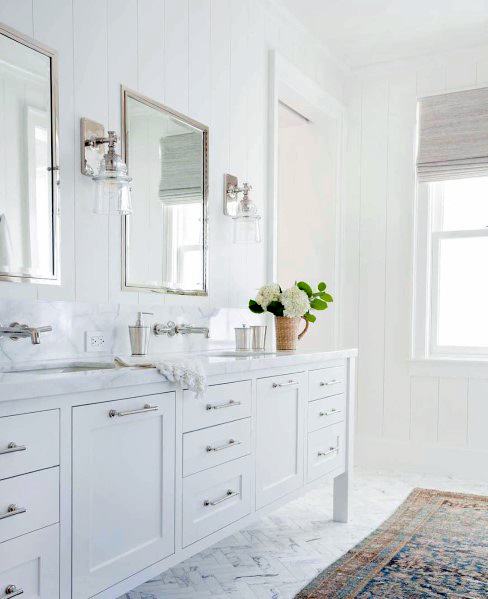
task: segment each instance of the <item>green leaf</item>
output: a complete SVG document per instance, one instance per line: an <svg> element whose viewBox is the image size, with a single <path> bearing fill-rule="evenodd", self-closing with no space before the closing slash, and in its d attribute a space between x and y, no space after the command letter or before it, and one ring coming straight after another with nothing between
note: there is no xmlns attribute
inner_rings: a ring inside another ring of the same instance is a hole
<svg viewBox="0 0 488 599"><path fill-rule="evenodd" d="M276 316L283 316L284 308L282 303L276 300L267 305L267 311L275 315Z"/></svg>
<svg viewBox="0 0 488 599"><path fill-rule="evenodd" d="M313 293L311 286L307 283L303 281L297 283L297 287L306 293L308 297L310 297L314 294Z"/></svg>
<svg viewBox="0 0 488 599"><path fill-rule="evenodd" d="M314 298L310 303L312 309L317 310L324 310L328 307L326 302L321 299L317 298Z"/></svg>
<svg viewBox="0 0 488 599"><path fill-rule="evenodd" d="M303 318L309 322L312 323L316 321L316 316L312 314L309 312L308 312L304 314Z"/></svg>
<svg viewBox="0 0 488 599"><path fill-rule="evenodd" d="M319 297L323 300L327 302L333 302L333 298L330 294L323 292L322 291L319 295Z"/></svg>
<svg viewBox="0 0 488 599"><path fill-rule="evenodd" d="M318 290L321 292L325 291L326 287L326 286L325 282L320 282L318 285Z"/></svg>
<svg viewBox="0 0 488 599"><path fill-rule="evenodd" d="M257 314L265 312L264 311L264 310L256 301L251 299L250 301L249 299L249 308L253 313L257 313Z"/></svg>

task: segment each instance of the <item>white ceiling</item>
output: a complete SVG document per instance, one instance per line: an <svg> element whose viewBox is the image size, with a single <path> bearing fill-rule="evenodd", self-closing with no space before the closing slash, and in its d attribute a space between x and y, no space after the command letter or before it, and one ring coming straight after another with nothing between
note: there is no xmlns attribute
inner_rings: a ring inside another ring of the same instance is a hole
<svg viewBox="0 0 488 599"><path fill-rule="evenodd" d="M352 66L357 66L378 62L450 50L488 42L488 0L282 0L283 4L317 37L330 49L333 55Z"/></svg>

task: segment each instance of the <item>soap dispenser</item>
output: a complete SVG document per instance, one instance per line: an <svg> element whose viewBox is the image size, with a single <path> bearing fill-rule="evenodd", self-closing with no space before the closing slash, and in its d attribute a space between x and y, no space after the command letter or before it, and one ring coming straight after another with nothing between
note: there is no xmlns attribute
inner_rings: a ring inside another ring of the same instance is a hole
<svg viewBox="0 0 488 599"><path fill-rule="evenodd" d="M150 337L150 327L144 324L144 315L151 315L154 313L144 312L138 312L137 320L135 325L129 325L129 332L132 355L146 355L148 352Z"/></svg>

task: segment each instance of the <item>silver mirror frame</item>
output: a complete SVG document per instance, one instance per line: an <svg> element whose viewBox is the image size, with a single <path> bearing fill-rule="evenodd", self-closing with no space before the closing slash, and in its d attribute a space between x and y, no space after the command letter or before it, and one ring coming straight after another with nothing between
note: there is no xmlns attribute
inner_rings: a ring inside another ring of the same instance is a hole
<svg viewBox="0 0 488 599"><path fill-rule="evenodd" d="M50 61L51 113L51 159L52 217L53 272L50 276L34 276L24 273L0 272L0 281L16 282L34 284L61 285L60 270L60 222L59 157L59 78L58 55L56 51L21 33L0 22L0 34L9 38L48 57Z"/></svg>
<svg viewBox="0 0 488 599"><path fill-rule="evenodd" d="M122 217L122 291L148 292L192 296L208 296L208 198L209 162L208 156L209 148L209 127L191 118L122 85L121 90L121 114L122 122L121 126L122 136L122 156L130 172L130 167L128 153L128 133L126 125L127 107L127 99L131 98L159 111L164 112L202 131L204 148L203 181L203 262L202 266L203 272L203 289L190 290L162 287L140 287L127 284L128 219L127 215Z"/></svg>

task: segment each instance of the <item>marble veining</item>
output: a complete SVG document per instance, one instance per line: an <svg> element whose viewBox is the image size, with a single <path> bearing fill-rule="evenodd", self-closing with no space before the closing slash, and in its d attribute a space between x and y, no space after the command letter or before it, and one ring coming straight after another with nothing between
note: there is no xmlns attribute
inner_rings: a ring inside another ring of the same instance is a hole
<svg viewBox="0 0 488 599"><path fill-rule="evenodd" d="M353 484L351 521L347 524L332 522L332 485L328 483L289 503L245 529L227 538L172 568L121 597L124 599L292 599L296 593L320 572L380 525L403 501L414 487L432 488L488 495L488 483L457 480L451 477L408 473L365 470L356 470Z"/></svg>

